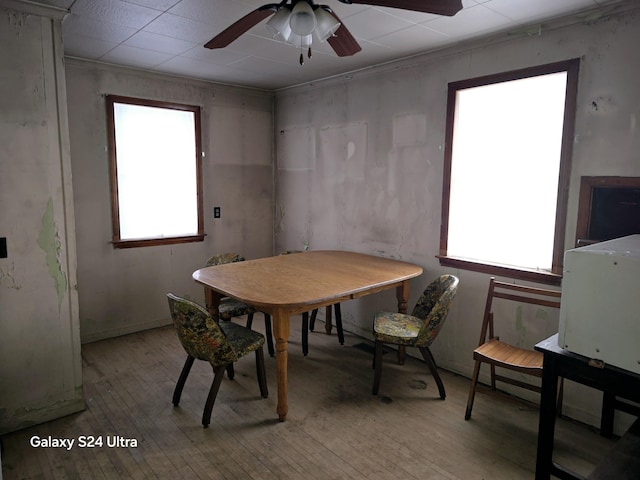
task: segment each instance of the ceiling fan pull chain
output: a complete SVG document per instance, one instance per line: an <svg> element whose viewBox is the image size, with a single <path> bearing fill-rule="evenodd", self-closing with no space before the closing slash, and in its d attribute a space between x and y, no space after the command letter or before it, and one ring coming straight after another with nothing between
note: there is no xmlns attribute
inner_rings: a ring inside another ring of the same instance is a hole
<svg viewBox="0 0 640 480"><path fill-rule="evenodd" d="M308 49L308 58L311 58L312 56L312 51L310 46Z"/></svg>
<svg viewBox="0 0 640 480"><path fill-rule="evenodd" d="M299 59L299 62L301 66L304 64L304 56L302 52L303 51L301 51Z"/></svg>

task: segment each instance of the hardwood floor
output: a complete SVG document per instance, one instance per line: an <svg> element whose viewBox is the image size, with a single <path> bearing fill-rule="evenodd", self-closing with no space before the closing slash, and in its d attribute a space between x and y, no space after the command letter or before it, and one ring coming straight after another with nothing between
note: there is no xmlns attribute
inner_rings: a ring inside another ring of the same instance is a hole
<svg viewBox="0 0 640 480"><path fill-rule="evenodd" d="M200 422L204 404L213 376L210 365L196 361L185 386L179 408L172 405L172 392L186 357L171 326L85 345L82 351L84 388L86 411L3 436L2 479L110 479L115 478L324 480L349 479L461 479L511 480L533 478L537 436L537 410L525 404L478 394L471 422L464 419L469 380L445 371L441 373L448 399L442 401L424 363L410 357L404 366L396 365L394 351L385 355L379 396L371 395L373 375L370 343L345 331L345 344L340 346L335 335L326 336L322 324L309 337L309 356L301 354L299 317L293 319L289 353L289 412L286 423L277 422L275 360L266 354L270 398L260 398L253 355L236 362L236 380L224 379L213 412L210 428L203 429ZM555 458L579 473L587 474L614 442L581 425L561 419L557 426ZM32 437L75 439L72 449L31 447ZM80 447L82 437L102 437L103 447ZM128 438L129 446L111 446L117 439L122 445ZM256 321L255 328L262 329L262 322Z"/></svg>

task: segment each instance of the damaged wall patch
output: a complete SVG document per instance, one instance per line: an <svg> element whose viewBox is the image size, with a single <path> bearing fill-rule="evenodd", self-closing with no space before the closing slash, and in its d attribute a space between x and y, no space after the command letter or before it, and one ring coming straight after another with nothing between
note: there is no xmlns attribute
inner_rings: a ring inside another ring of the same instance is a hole
<svg viewBox="0 0 640 480"><path fill-rule="evenodd" d="M37 242L40 247L46 254L46 262L50 276L52 277L55 283L58 299L59 309L67 289L67 278L62 269L60 261L61 244L54 220L53 207L53 202L50 197L45 212L42 218L42 226Z"/></svg>

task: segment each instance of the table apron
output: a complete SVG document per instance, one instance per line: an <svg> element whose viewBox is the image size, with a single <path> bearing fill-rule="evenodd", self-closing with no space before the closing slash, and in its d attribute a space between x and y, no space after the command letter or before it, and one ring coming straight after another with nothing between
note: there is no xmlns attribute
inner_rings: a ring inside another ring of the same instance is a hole
<svg viewBox="0 0 640 480"><path fill-rule="evenodd" d="M299 314L323 307L332 305L346 301L356 299L388 290L401 287L410 280L402 280L357 292L346 295L331 298L316 302L293 306L287 306L285 309L289 315ZM268 314L274 316L276 311L284 307L275 305L255 305L245 299L237 299L252 306L257 310ZM205 288L217 293L220 296L226 296L227 294L219 291L207 285L204 285Z"/></svg>

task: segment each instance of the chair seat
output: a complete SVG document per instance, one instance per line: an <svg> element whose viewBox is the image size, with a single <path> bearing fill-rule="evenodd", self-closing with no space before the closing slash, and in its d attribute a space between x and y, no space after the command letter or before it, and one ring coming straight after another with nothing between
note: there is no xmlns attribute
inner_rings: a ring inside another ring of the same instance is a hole
<svg viewBox="0 0 640 480"><path fill-rule="evenodd" d="M378 312L374 318L374 336L376 340L392 344L410 346L414 345L424 321L411 315L391 312Z"/></svg>
<svg viewBox="0 0 640 480"><path fill-rule="evenodd" d="M539 377L542 377L543 355L541 352L516 347L502 342L494 337L474 350L474 359L497 365L506 365L511 369Z"/></svg>
<svg viewBox="0 0 640 480"><path fill-rule="evenodd" d="M241 357L253 351L260 349L265 344L265 339L263 335L247 328L236 324L232 322L221 322L219 325L221 329L225 334L232 345L238 357Z"/></svg>
<svg viewBox="0 0 640 480"><path fill-rule="evenodd" d="M255 309L248 305L244 303L228 297L223 297L219 305L219 319L226 322L230 321L232 318L250 314L255 312Z"/></svg>

